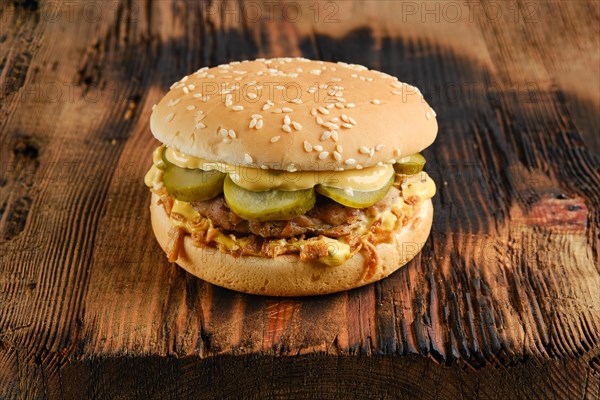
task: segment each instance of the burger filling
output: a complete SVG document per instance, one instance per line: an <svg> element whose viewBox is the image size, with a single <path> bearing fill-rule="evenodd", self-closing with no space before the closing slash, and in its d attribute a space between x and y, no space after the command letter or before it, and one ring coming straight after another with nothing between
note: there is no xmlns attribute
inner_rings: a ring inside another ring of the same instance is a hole
<svg viewBox="0 0 600 400"><path fill-rule="evenodd" d="M235 256L249 255L263 257L274 257L287 254L296 254L303 260L317 260L326 265L339 266L359 251L366 255L366 276L373 272L378 263L375 246L380 243L392 243L395 233L408 223L423 202L435 195L435 184L422 169L425 159L418 153L393 166L370 167L360 171L313 173L290 171L268 172L260 169L238 168L219 163L208 163L161 146L154 153L153 164L145 179L146 185L156 194L172 225L167 253L171 263L176 260L185 235L190 235L194 244L199 247L211 246Z"/></svg>

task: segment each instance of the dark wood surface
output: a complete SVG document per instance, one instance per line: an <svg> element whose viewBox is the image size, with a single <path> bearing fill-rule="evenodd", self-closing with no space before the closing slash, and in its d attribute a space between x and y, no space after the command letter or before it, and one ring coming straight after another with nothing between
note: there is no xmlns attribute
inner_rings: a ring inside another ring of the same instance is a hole
<svg viewBox="0 0 600 400"><path fill-rule="evenodd" d="M1 0L0 21L0 399L173 398L533 398L598 399L600 395L600 277L599 258L600 192L600 9L597 1L405 2L381 1L291 2L271 5L248 1L204 4L187 1L74 1ZM204 283L168 262L153 238L148 218L149 193L142 180L157 142L151 138L148 122L151 109L176 79L201 67L238 59L286 55L352 62L383 70L421 88L439 116L439 138L426 152L428 170L438 185L433 232L422 253L387 280L355 290L328 296L280 299L239 294Z"/></svg>

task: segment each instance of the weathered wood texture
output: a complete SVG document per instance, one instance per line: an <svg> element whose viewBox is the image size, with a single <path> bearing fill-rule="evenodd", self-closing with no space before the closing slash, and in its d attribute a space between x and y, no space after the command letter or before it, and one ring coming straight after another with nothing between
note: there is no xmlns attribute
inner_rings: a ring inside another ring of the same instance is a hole
<svg viewBox="0 0 600 400"><path fill-rule="evenodd" d="M600 395L600 270L599 266L600 184L600 103L599 6L597 1L523 2L301 2L270 5L255 2L199 3L184 1L128 1L62 2L17 0L0 5L0 398L272 398L527 398L598 399ZM422 88L438 115L440 129L438 141L426 153L429 171L438 184L433 232L422 253L404 268L380 283L332 296L282 299L242 295L207 284L168 264L151 234L148 210L149 194L142 181L155 145L148 128L149 111L175 79L200 67L238 59L286 55L361 63L385 71Z"/></svg>

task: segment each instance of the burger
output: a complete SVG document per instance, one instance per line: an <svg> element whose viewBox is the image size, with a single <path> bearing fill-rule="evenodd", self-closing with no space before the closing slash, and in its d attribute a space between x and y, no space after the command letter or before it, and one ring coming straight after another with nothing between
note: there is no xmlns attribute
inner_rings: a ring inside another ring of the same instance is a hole
<svg viewBox="0 0 600 400"><path fill-rule="evenodd" d="M236 62L201 69L174 83L163 99L153 107L150 122L151 133L162 143L153 153L153 164L144 179L152 194L150 208L153 231L168 259L199 278L219 286L247 293L281 296L315 295L351 289L382 279L398 269L419 253L430 232L433 211L431 199L435 193L435 184L423 170L425 160L419 152L434 142L437 131L436 115L417 88L387 74L354 64L334 63L297 58L278 58Z"/></svg>

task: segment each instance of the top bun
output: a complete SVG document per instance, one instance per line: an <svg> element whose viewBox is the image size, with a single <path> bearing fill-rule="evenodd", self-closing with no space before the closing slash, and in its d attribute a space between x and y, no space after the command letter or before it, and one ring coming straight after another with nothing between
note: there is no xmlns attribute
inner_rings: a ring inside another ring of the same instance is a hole
<svg viewBox="0 0 600 400"><path fill-rule="evenodd" d="M427 103L418 89L387 74L358 65L307 60L303 58L278 58L228 63L214 68L203 68L173 84L171 89L153 110L150 123L153 135L163 143L186 154L212 161L219 161L237 165L292 171L301 170L326 170L359 169L383 163L393 163L406 156L420 151L434 142L437 131L435 113Z"/></svg>

